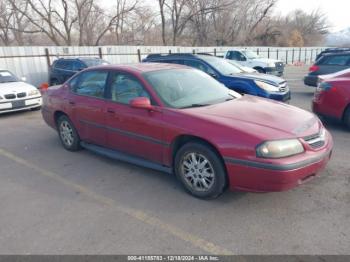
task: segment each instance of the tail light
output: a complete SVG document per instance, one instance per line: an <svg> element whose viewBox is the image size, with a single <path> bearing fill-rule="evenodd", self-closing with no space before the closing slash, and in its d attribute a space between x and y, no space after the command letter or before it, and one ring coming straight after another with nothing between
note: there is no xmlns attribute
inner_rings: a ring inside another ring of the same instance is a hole
<svg viewBox="0 0 350 262"><path fill-rule="evenodd" d="M316 65L312 65L309 69L310 72L315 72L319 70L320 68L320 67Z"/></svg>

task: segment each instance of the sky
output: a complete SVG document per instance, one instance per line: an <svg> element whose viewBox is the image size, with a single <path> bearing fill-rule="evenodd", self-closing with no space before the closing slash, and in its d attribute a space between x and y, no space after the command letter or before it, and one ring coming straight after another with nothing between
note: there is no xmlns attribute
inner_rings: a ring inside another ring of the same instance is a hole
<svg viewBox="0 0 350 262"><path fill-rule="evenodd" d="M328 17L330 24L331 22L332 28L329 30L335 32L350 27L350 12L349 14L350 6L350 0L279 0L275 9L275 13L281 13L282 15L286 15L291 11L295 9L301 9L307 12L310 12L316 9L320 8Z"/></svg>

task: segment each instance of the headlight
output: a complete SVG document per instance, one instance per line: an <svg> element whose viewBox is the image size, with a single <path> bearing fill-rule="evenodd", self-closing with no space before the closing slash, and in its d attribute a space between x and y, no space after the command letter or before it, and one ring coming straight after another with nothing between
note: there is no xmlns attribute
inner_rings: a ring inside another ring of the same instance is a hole
<svg viewBox="0 0 350 262"><path fill-rule="evenodd" d="M271 92L277 92L279 91L279 87L275 86L272 85L261 81L256 81L258 80L254 81L258 86L266 91Z"/></svg>
<svg viewBox="0 0 350 262"><path fill-rule="evenodd" d="M32 90L28 92L28 96L33 96L38 95L41 93L37 90Z"/></svg>
<svg viewBox="0 0 350 262"><path fill-rule="evenodd" d="M256 151L257 157L268 158L281 158L291 156L302 153L304 152L304 148L300 141L297 139L290 139L288 140L283 140L269 141L265 142L257 147Z"/></svg>

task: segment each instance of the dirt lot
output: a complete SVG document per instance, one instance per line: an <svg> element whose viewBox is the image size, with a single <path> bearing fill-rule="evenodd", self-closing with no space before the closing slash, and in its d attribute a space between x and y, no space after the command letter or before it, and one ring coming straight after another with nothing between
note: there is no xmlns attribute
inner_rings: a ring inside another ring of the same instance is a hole
<svg viewBox="0 0 350 262"><path fill-rule="evenodd" d="M239 254L350 254L350 132L337 123L327 123L335 141L333 159L321 176L289 192L262 194L227 192L219 199L212 201L202 201L187 195L172 176L101 157L87 151L72 153L65 151L60 144L57 134L42 122L40 112L23 112L0 116L0 254L194 254L214 253ZM292 90L292 104L310 111L310 103L314 89L303 85L301 79L307 68L288 67L286 75Z"/></svg>

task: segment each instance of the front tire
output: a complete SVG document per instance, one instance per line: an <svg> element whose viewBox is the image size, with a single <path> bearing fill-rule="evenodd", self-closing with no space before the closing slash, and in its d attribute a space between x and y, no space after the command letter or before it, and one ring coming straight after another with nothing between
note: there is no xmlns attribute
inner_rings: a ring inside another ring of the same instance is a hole
<svg viewBox="0 0 350 262"><path fill-rule="evenodd" d="M224 165L218 155L208 146L202 143L191 142L184 145L177 153L175 159L175 164L174 168L176 176L180 180L186 191L196 197L203 199L214 199L223 193L227 180Z"/></svg>
<svg viewBox="0 0 350 262"><path fill-rule="evenodd" d="M67 116L63 115L58 118L57 124L59 136L62 144L65 149L69 151L78 151L80 148L80 138L74 126Z"/></svg>

